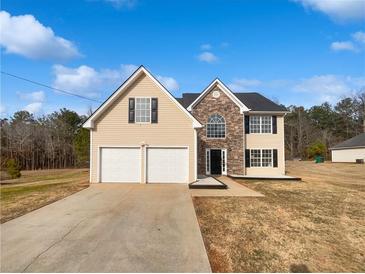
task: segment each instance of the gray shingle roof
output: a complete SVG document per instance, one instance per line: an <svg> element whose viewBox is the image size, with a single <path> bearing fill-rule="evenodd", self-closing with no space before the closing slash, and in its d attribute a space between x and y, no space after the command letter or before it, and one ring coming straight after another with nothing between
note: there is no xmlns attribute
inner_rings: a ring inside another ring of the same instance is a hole
<svg viewBox="0 0 365 274"><path fill-rule="evenodd" d="M365 133L362 133L358 135L341 143L338 144L331 148L332 149L350 148L357 147L365 147Z"/></svg>
<svg viewBox="0 0 365 274"><path fill-rule="evenodd" d="M280 105L277 104L265 97L258 93L254 92L250 93L234 93L237 98L245 105L250 109L253 111L287 111L287 110L284 106ZM186 108L201 94L199 93L183 93L183 94L182 98L175 98Z"/></svg>

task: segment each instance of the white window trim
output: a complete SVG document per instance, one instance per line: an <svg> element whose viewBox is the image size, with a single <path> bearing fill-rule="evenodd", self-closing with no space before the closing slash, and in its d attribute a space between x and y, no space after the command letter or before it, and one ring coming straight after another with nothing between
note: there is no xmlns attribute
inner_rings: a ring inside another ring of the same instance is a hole
<svg viewBox="0 0 365 274"><path fill-rule="evenodd" d="M249 116L250 121L249 126L250 124L250 134L273 134L273 117L268 115L251 115ZM251 132L251 117L259 117L259 132ZM262 132L262 117L270 117L270 132Z"/></svg>
<svg viewBox="0 0 365 274"><path fill-rule="evenodd" d="M206 131L206 138L209 139L218 139L225 140L227 135L226 120L224 116L218 113L213 113L215 114L210 115L209 114L208 121L211 115L212 117L212 115L216 114L222 117L224 121L224 127L225 133L224 131L225 137L208 137L208 126L209 122L207 122Z"/></svg>
<svg viewBox="0 0 365 274"><path fill-rule="evenodd" d="M151 124L152 122L152 97L144 96L135 96L137 97L132 97L130 98L135 98L135 124ZM137 116L136 114L137 110L136 105L137 107L137 100L136 100L137 98L144 99L150 99L150 121L148 122L137 122L136 120Z"/></svg>
<svg viewBox="0 0 365 274"><path fill-rule="evenodd" d="M227 156L227 149L217 148L206 148L205 151L205 155L206 175L210 175L211 174L210 172L211 158L210 151L213 150L221 150L221 160L223 160L223 154L225 154L224 161L225 162L220 164L222 164L222 175L227 175ZM207 158L207 157L209 154L209 162ZM224 166L224 170L223 172L223 168Z"/></svg>
<svg viewBox="0 0 365 274"><path fill-rule="evenodd" d="M250 153L250 167L248 168L274 168L273 153L274 149L266 148L261 149L257 148L251 148L253 149L249 149ZM271 166L263 166L262 163L262 157L263 159L262 154L263 156L262 151L265 150L270 150L271 152ZM251 159L252 161L251 152L253 150L259 150L260 152L260 166L252 166L252 164Z"/></svg>

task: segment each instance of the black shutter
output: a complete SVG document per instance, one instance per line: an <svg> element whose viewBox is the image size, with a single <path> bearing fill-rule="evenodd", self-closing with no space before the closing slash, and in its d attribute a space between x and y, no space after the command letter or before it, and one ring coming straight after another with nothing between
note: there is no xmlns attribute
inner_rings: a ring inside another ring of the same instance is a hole
<svg viewBox="0 0 365 274"><path fill-rule="evenodd" d="M278 153L277 149L273 149L273 167L278 167Z"/></svg>
<svg viewBox="0 0 365 274"><path fill-rule="evenodd" d="M250 133L249 116L245 116L247 115L243 116L245 117L245 133L248 134Z"/></svg>
<svg viewBox="0 0 365 274"><path fill-rule="evenodd" d="M129 104L128 121L130 123L134 123L135 121L135 99L133 98L129 98Z"/></svg>
<svg viewBox="0 0 365 274"><path fill-rule="evenodd" d="M245 151L245 167L250 167L250 151L251 150L247 149Z"/></svg>
<svg viewBox="0 0 365 274"><path fill-rule="evenodd" d="M157 123L158 121L158 99L156 98L152 98L151 101L151 122L153 123Z"/></svg>
<svg viewBox="0 0 365 274"><path fill-rule="evenodd" d="M273 134L277 134L277 116L272 116L272 132Z"/></svg>

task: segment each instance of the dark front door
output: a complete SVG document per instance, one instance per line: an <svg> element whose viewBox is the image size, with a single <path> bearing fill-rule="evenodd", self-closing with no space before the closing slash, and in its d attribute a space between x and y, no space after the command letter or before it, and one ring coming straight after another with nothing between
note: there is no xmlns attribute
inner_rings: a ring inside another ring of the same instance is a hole
<svg viewBox="0 0 365 274"><path fill-rule="evenodd" d="M216 149L214 150L210 150L211 163L210 164L210 170L212 175L219 175L222 173L221 160L221 150Z"/></svg>

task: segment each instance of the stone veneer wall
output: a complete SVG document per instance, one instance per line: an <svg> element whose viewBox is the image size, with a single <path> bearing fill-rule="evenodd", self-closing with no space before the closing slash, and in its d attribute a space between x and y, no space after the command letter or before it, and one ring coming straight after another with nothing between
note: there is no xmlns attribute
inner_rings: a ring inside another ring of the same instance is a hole
<svg viewBox="0 0 365 274"><path fill-rule="evenodd" d="M226 123L226 139L207 139L206 134L206 128L198 129L198 174L206 174L206 154L205 149L208 148L227 149L227 174L244 174L244 153L243 149L244 145L243 132L243 116L240 112L239 107L222 91L215 87L196 105L192 111L192 113L197 120L205 126L207 123L209 116L215 113L222 115L225 119ZM220 98L214 98L212 94L214 90L219 90L220 94Z"/></svg>

